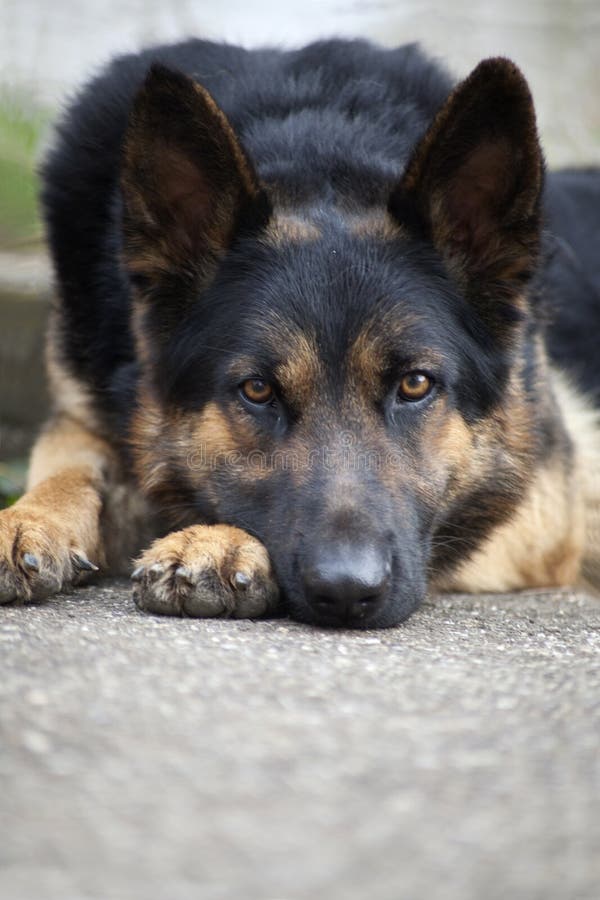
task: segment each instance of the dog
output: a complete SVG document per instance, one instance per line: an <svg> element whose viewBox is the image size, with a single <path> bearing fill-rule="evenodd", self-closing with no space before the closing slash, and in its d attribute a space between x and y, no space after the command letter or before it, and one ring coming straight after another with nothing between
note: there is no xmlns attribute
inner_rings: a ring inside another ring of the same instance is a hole
<svg viewBox="0 0 600 900"><path fill-rule="evenodd" d="M60 123L42 171L42 201L58 287L48 331L47 368L54 410L32 452L27 493L0 516L0 602L27 602L69 589L95 572L133 570L133 597L141 611L196 617L258 617L280 611L316 625L373 628L397 625L417 609L428 591L504 591L595 582L600 574L600 246L600 173L592 169L546 174L530 90L520 70L507 58L486 59L458 85L414 44L386 50L362 41L324 40L294 51L259 50L194 40L119 58L81 92Z"/></svg>

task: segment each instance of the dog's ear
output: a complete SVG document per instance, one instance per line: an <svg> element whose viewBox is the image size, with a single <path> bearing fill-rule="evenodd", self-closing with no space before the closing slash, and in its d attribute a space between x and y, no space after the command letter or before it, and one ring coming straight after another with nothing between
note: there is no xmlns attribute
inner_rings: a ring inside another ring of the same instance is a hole
<svg viewBox="0 0 600 900"><path fill-rule="evenodd" d="M414 152L401 181L390 197L389 211L399 222L433 243L465 291L472 296L506 298L516 295L534 268L538 250L540 222L540 202L544 165L537 134L534 106L526 81L516 66L507 59L498 58L483 61L451 94Z"/></svg>
<svg viewBox="0 0 600 900"><path fill-rule="evenodd" d="M269 204L252 166L226 117L206 90L186 76L156 64L150 70L134 101L125 137L121 181L124 200L124 253L127 266L132 273L150 281L178 271L208 276L240 230L262 227L269 218Z"/></svg>

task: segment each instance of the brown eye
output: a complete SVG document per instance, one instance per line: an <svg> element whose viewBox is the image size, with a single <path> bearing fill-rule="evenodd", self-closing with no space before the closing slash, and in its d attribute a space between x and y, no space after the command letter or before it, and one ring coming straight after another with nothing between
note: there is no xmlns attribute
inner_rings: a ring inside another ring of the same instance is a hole
<svg viewBox="0 0 600 900"><path fill-rule="evenodd" d="M245 398L255 404L265 404L272 400L274 395L273 389L269 383L261 379L248 379L242 383L241 388L242 393Z"/></svg>
<svg viewBox="0 0 600 900"><path fill-rule="evenodd" d="M400 383L398 390L398 399L402 401L417 401L426 397L432 389L434 383L433 379L426 374L420 371L412 371L405 374Z"/></svg>

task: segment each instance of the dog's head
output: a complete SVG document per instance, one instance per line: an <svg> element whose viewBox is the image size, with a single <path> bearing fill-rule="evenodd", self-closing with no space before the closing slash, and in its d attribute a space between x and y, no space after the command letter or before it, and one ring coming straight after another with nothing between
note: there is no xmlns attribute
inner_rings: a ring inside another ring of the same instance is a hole
<svg viewBox="0 0 600 900"><path fill-rule="evenodd" d="M136 289L134 331L145 378L134 432L139 475L175 523L198 519L235 524L260 538L267 548L292 614L305 621L373 627L395 624L410 614L424 597L429 577L456 566L518 503L534 450L530 418L535 365L535 341L524 291L537 259L542 163L530 94L521 73L507 60L489 60L481 65L452 93L416 147L398 183L389 185L387 204L361 211L353 206L351 189L334 205L314 199L300 207L277 197L274 185L263 184L229 122L205 90L183 76L155 66L136 99L125 143L123 171L125 256Z"/></svg>

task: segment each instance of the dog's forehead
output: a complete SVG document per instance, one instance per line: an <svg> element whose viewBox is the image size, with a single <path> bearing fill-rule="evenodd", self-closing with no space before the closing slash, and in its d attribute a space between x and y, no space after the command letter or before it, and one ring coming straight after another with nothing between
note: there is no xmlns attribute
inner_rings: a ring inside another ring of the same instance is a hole
<svg viewBox="0 0 600 900"><path fill-rule="evenodd" d="M262 334L270 356L274 361L273 374L287 395L296 399L299 404L306 405L315 395L334 394L341 388L350 385L376 390L383 376L399 353L409 360L411 352L423 359L426 352L431 359L436 353L424 343L421 318L413 311L398 305L388 308L382 306L367 310L361 319L345 316L340 312L338 326L329 327L322 321L312 321L310 316L303 322L286 320L281 313L270 316L263 324Z"/></svg>
<svg viewBox="0 0 600 900"><path fill-rule="evenodd" d="M330 385L335 389L350 381L375 386L383 372L398 360L420 363L444 346L447 312L438 300L440 278L423 273L414 253L400 240L383 243L380 238L332 227L329 232L322 224L319 235L294 234L293 241L282 241L260 260L259 277L254 277L238 308L244 325L240 331L245 353L255 354L257 369L271 372L289 393L305 397Z"/></svg>

